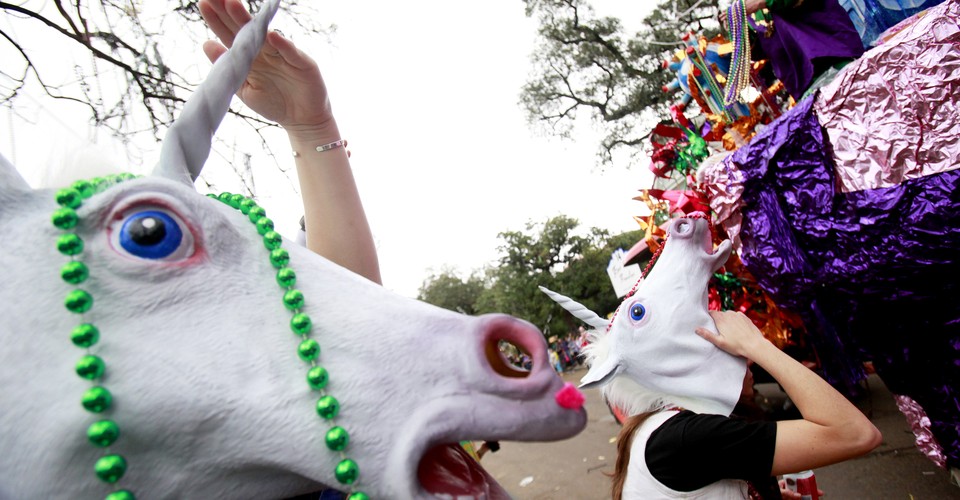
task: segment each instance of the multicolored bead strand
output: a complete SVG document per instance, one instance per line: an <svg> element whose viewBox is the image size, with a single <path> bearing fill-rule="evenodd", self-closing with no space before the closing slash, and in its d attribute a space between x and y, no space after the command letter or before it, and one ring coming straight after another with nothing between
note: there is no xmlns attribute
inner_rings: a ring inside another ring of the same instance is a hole
<svg viewBox="0 0 960 500"><path fill-rule="evenodd" d="M93 295L80 287L89 277L89 269L80 259L84 249L84 242L75 231L81 221L77 212L85 200L118 183L134 178L133 174L121 174L112 176L78 181L69 187L56 192L55 199L58 207L51 216L51 223L61 231L56 241L58 251L71 259L61 268L61 280L74 287L67 293L64 303L67 310L81 316L81 323L70 332L70 339L74 345L86 351L74 366L76 374L94 385L82 394L81 405L94 415L109 411L114 398L108 389L99 383L107 369L105 361L89 350L99 342L100 333L98 328L84 319L83 315L92 309L94 302ZM100 417L87 428L87 438L92 445L107 452L97 460L93 467L95 475L103 482L113 484L119 481L127 471L127 462L123 456L110 452L109 448L120 436L119 426L112 420ZM105 496L106 500L134 500L135 496L128 490L117 490Z"/></svg>
<svg viewBox="0 0 960 500"><path fill-rule="evenodd" d="M721 100L722 90L714 75L713 71L703 58L702 54L694 47L692 51L688 51L688 57L695 68L700 72L707 84L708 89L704 89L699 80L695 77L691 78L699 91L709 106L711 112L722 117L727 121L732 121L731 117Z"/></svg>
<svg viewBox="0 0 960 500"><path fill-rule="evenodd" d="M728 74L726 93L724 99L725 106L729 107L735 104L740 98L741 92L749 86L750 79L749 75L751 66L748 18L744 0L734 0L728 8L727 13L727 20L734 49Z"/></svg>
<svg viewBox="0 0 960 500"><path fill-rule="evenodd" d="M266 211L253 200L240 194L222 193L208 196L238 210L249 218L263 239L263 243L269 254L269 260L272 266L277 269L276 281L283 290L282 303L292 314L290 325L291 330L300 340L297 349L298 357L310 366L307 372L306 380L309 387L320 394L316 404L316 410L319 417L330 424L325 436L325 442L329 450L338 454L340 460L334 470L334 475L339 482L350 490L347 500L369 500L369 496L362 492L353 490L359 477L359 467L355 461L347 457L345 451L349 442L349 435L345 429L334 422L340 409L340 402L325 390L330 377L326 369L318 363L321 353L321 345L314 339L310 338L312 327L312 321L308 315L301 310L305 304L305 298L302 292L296 288L296 274L289 266L289 254L282 246L282 238L274 229L274 223L266 215Z"/></svg>

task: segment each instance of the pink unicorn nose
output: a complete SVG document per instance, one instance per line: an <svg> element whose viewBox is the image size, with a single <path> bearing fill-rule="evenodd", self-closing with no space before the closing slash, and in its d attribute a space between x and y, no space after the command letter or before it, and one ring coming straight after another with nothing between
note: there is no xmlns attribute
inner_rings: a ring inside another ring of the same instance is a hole
<svg viewBox="0 0 960 500"><path fill-rule="evenodd" d="M584 395L574 386L570 382L565 382L561 390L556 393L555 400L559 406L568 409L574 410L582 408L585 401Z"/></svg>

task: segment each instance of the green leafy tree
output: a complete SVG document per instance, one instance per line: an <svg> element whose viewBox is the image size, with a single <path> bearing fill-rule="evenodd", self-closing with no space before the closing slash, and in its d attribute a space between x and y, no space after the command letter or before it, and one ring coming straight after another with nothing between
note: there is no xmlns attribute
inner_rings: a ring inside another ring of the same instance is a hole
<svg viewBox="0 0 960 500"><path fill-rule="evenodd" d="M573 262L579 259L606 234L602 231L594 229L585 235L578 231L579 223L576 219L560 215L541 223L528 223L523 231L507 231L499 234L502 243L498 250L501 256L499 266L491 270L491 285L480 296L478 310L482 312L504 312L527 320L541 328L545 335L565 333L568 326L563 317L555 309L551 300L538 289L539 285L555 289L558 276Z"/></svg>
<svg viewBox="0 0 960 500"><path fill-rule="evenodd" d="M470 315L479 314L476 306L480 296L483 292L485 287L483 278L475 272L464 280L452 269L445 269L441 272L432 274L424 281L419 290L417 298L425 302L454 311Z"/></svg>
<svg viewBox="0 0 960 500"><path fill-rule="evenodd" d="M446 269L425 279L417 298L438 306L472 315L497 312L510 314L533 323L547 336L575 331L580 323L538 289L541 285L575 299L603 316L610 313L620 304L606 271L612 252L618 248L628 249L642 237L642 231L632 231L612 236L605 230L593 228L583 232L576 219L560 215L539 223L529 222L522 231L507 231L500 233L499 264L482 272L475 271L465 280L452 270Z"/></svg>
<svg viewBox="0 0 960 500"><path fill-rule="evenodd" d="M718 0L670 0L661 2L643 22L643 29L632 35L624 33L621 20L610 17L597 18L587 0L525 0L527 16L539 20L538 43L532 56L534 72L521 94L521 102L531 123L550 134L569 138L575 127L578 113L586 113L605 133L597 152L601 165L612 165L614 152L624 150L631 162L646 158L643 152L649 132L676 98L662 92L661 87L676 76L662 69L662 62L669 51L680 47L680 37L691 30L711 36L718 31Z"/></svg>
<svg viewBox="0 0 960 500"><path fill-rule="evenodd" d="M617 297L607 273L607 268L613 252L618 249L628 250L643 237L643 231L637 230L604 238L601 245L593 246L586 250L579 259L572 262L557 278L557 292L572 298L604 318L619 306L621 299ZM555 305L554 314L564 318L570 331L582 325L582 322L562 310L559 305ZM642 268L645 263L640 263Z"/></svg>

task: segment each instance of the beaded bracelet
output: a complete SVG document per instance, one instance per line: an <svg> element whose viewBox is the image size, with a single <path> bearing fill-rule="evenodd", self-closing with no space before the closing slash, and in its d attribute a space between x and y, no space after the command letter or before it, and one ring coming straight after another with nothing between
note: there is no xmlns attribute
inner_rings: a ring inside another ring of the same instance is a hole
<svg viewBox="0 0 960 500"><path fill-rule="evenodd" d="M333 142L318 146L314 149L318 152L323 152L347 146L347 140L343 139L338 140ZM292 155L296 158L301 156L299 152L293 150Z"/></svg>

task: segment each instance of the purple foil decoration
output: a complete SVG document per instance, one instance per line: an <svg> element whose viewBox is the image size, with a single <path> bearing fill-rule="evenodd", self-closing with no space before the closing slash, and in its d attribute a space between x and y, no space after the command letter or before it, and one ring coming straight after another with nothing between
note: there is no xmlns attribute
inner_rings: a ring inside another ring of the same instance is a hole
<svg viewBox="0 0 960 500"><path fill-rule="evenodd" d="M870 361L892 393L906 395L926 409L931 431L943 448L949 466L960 467L960 247L960 169L912 179L890 187L849 192L838 191L832 150L808 97L726 159L738 167L743 191L739 198L743 263L778 305L802 316L820 360L824 377L850 394L863 375L862 362Z"/></svg>
<svg viewBox="0 0 960 500"><path fill-rule="evenodd" d="M949 1L931 9L918 19L904 21L909 25L883 44L870 50L861 58L845 67L835 80L821 89L815 105L817 113L833 147L840 187L844 192L889 187L907 180L948 171L960 167L960 23L960 2Z"/></svg>
<svg viewBox="0 0 960 500"><path fill-rule="evenodd" d="M942 468L946 468L946 457L941 447L933 435L930 428L930 420L921 406L907 396L897 395L893 396L899 410L904 414L909 425L916 438L916 444L919 450L932 461Z"/></svg>

